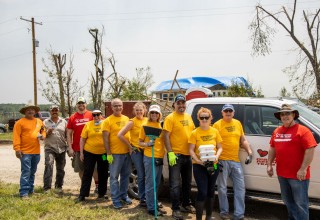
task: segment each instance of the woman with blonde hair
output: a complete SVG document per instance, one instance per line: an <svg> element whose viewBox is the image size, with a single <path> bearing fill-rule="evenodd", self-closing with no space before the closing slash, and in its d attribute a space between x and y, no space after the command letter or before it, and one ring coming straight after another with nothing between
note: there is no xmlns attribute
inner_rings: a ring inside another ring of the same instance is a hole
<svg viewBox="0 0 320 220"><path fill-rule="evenodd" d="M129 120L129 122L122 128L118 134L118 138L124 143L128 146L133 164L137 171L138 186L138 190L140 199L140 206L146 207L145 188L145 172L143 162L144 151L144 147L139 146L139 135L142 125L147 122L147 117L145 117L147 110L145 104L141 102L137 102L133 107L133 111L135 115L135 117ZM125 138L126 132L130 132L130 142Z"/></svg>
<svg viewBox="0 0 320 220"><path fill-rule="evenodd" d="M220 155L222 151L222 144L221 146L222 139L217 129L216 129L211 126L212 114L210 110L206 108L201 107L197 113L197 117L200 122L200 126L194 130L192 132L188 142L189 144L189 149L193 164L193 170L194 178L197 184L198 192L196 202L196 219L198 220L202 219L202 215L205 204L206 206L206 219L211 219L214 204L215 186L216 181L219 174L219 164L217 163ZM210 148L212 145L212 149L207 149L217 153L209 159L214 163L205 161L204 157L200 158L199 147L204 145Z"/></svg>

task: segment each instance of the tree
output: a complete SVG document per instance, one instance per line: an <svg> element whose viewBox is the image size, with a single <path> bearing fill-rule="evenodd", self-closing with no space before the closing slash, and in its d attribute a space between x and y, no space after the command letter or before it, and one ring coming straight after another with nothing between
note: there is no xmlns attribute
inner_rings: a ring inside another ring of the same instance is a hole
<svg viewBox="0 0 320 220"><path fill-rule="evenodd" d="M118 98L122 95L123 90L125 86L126 80L123 76L116 71L116 61L114 57L114 54L109 50L110 54L111 52L111 57L108 58L108 60L112 68L112 72L106 79L109 84L109 86L107 94L107 98L111 99Z"/></svg>
<svg viewBox="0 0 320 220"><path fill-rule="evenodd" d="M81 95L80 88L78 84L78 80L74 79L73 74L74 70L73 65L73 56L71 51L70 54L68 67L65 66L67 61L66 54L63 55L59 54L55 54L52 49L47 50L48 55L48 59L52 66L53 67L49 67L46 63L45 59L43 57L42 60L44 67L43 72L47 74L46 81L45 83L39 82L42 92L42 96L46 98L50 103L56 104L60 106L60 110L62 114L62 117L66 117L67 115L71 115L73 111L74 101L77 96Z"/></svg>
<svg viewBox="0 0 320 220"><path fill-rule="evenodd" d="M291 95L287 90L285 87L282 87L280 91L280 96L283 97L290 97Z"/></svg>
<svg viewBox="0 0 320 220"><path fill-rule="evenodd" d="M94 50L95 62L94 60L95 73L91 75L90 92L93 105L94 109L101 109L102 103L102 98L104 86L104 77L105 67L104 69L105 64L102 51L102 42L104 30L104 27L101 32L100 34L98 29L89 29L89 33L90 33L94 40Z"/></svg>
<svg viewBox="0 0 320 220"><path fill-rule="evenodd" d="M232 97L251 97L255 96L254 92L251 85L249 85L247 86L242 83L237 83L233 81L232 81L230 86L227 89L227 95L225 96Z"/></svg>
<svg viewBox="0 0 320 220"><path fill-rule="evenodd" d="M253 42L252 50L254 55L265 55L271 53L271 37L275 34L275 29L272 25L271 21L273 21L289 34L289 36L298 47L297 62L284 70L290 77L290 81L293 85L293 91L302 94L309 94L314 92L319 93L320 91L320 61L318 57L319 53L319 41L320 15L319 17L320 8L315 10L313 13L309 11L302 10L303 19L307 34L306 41L295 32L297 24L296 20L295 20L297 12L297 0L294 0L293 10L283 6L279 11L273 12L269 11L259 4L256 7L256 15L249 27L252 32L251 38Z"/></svg>
<svg viewBox="0 0 320 220"><path fill-rule="evenodd" d="M153 83L152 78L153 76L151 72L151 68L149 66L145 68L136 68L136 77L134 77L130 80L127 80L127 82L123 90L122 98L125 100L144 100L148 98L147 90L151 87Z"/></svg>

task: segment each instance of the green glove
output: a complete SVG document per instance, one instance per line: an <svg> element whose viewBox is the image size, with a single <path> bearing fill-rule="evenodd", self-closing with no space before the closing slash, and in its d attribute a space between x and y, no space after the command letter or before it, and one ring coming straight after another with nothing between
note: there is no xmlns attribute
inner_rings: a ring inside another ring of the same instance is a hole
<svg viewBox="0 0 320 220"><path fill-rule="evenodd" d="M113 156L111 155L107 155L107 160L109 164L112 164L113 160Z"/></svg>
<svg viewBox="0 0 320 220"><path fill-rule="evenodd" d="M177 157L174 152L168 152L169 164L171 166L177 165L176 164Z"/></svg>

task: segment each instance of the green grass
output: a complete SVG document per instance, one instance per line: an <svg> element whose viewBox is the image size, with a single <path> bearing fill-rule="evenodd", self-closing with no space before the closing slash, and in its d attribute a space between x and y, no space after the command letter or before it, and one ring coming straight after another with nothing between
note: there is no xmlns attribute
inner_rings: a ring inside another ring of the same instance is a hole
<svg viewBox="0 0 320 220"><path fill-rule="evenodd" d="M129 219L152 219L151 216L147 215L145 210L136 207L130 208L132 207L125 208L121 210L115 210L112 206L110 200L107 202L98 202L93 198L84 203L75 203L76 196L78 192L73 193L70 191L64 191L63 197L51 192L47 194L44 194L41 188L36 188L36 193L27 200L21 200L18 194L19 188L18 184L8 184L0 181L0 219L47 219L60 219L58 220L67 219L112 219L116 220Z"/></svg>
<svg viewBox="0 0 320 220"><path fill-rule="evenodd" d="M13 133L11 132L8 132L4 133L0 133L0 140L13 140Z"/></svg>

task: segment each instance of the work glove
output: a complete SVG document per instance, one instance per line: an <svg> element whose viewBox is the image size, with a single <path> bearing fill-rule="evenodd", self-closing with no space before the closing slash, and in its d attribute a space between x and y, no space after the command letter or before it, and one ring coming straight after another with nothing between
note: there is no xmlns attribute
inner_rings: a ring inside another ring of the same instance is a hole
<svg viewBox="0 0 320 220"><path fill-rule="evenodd" d="M107 160L109 164L112 164L113 162L113 156L111 155L107 155Z"/></svg>
<svg viewBox="0 0 320 220"><path fill-rule="evenodd" d="M169 164L171 166L177 165L176 164L177 157L174 152L168 152Z"/></svg>
<svg viewBox="0 0 320 220"><path fill-rule="evenodd" d="M248 155L245 161L246 166L247 165L251 163L252 161L253 156L252 155Z"/></svg>

